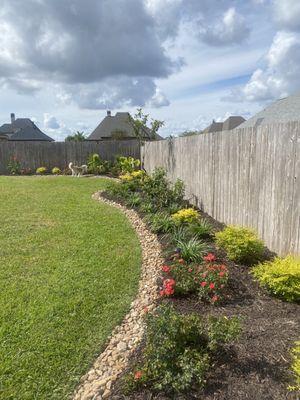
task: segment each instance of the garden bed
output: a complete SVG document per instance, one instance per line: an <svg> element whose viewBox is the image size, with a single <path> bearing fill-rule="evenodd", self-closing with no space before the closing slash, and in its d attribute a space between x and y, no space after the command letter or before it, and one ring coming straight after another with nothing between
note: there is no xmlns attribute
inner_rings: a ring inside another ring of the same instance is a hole
<svg viewBox="0 0 300 400"><path fill-rule="evenodd" d="M217 355L213 362L212 368L207 376L207 382L203 390L195 387L187 393L166 395L166 393L144 389L124 396L124 383L121 377L114 386L111 399L115 400L128 399L175 399L236 400L252 399L257 400L280 400L285 399L294 400L298 399L298 393L288 391L288 387L293 380L290 368L291 361L290 350L295 341L299 339L300 316L298 304L285 302L273 297L256 282L250 273L250 268L246 266L237 264L229 260L224 253L216 248L213 242L209 241L212 250L220 263L226 263L229 271L229 278L224 300L213 306L200 301L198 297L193 295L164 299L163 302L171 303L178 312L185 314L195 313L201 316L237 316L241 318L242 324L242 333L238 340ZM143 352L143 345L132 356L131 363L133 367L137 363ZM165 235L158 235L161 244L168 254L169 243ZM214 227L218 230L222 227L220 223L206 216ZM106 198L117 200L110 194L106 193ZM171 262L166 254L166 263ZM146 216L142 211L141 216Z"/></svg>

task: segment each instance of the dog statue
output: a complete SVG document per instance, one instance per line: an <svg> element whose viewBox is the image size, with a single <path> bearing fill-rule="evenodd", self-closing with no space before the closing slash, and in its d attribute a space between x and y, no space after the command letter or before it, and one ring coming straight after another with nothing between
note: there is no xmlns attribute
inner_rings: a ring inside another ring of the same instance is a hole
<svg viewBox="0 0 300 400"><path fill-rule="evenodd" d="M88 168L87 165L75 166L71 161L69 164L69 169L71 170L72 174L72 176L79 177L86 173Z"/></svg>

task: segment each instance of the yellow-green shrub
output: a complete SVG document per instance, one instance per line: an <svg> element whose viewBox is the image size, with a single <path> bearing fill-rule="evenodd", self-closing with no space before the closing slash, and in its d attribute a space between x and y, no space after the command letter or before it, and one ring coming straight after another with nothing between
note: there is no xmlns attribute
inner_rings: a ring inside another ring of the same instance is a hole
<svg viewBox="0 0 300 400"><path fill-rule="evenodd" d="M56 175L61 174L61 172L60 168L56 167L55 166L52 170L52 174Z"/></svg>
<svg viewBox="0 0 300 400"><path fill-rule="evenodd" d="M229 259L241 263L249 265L253 264L261 260L263 256L264 250L264 245L263 241L259 239L255 231L251 229L243 227L235 226L228 226L222 231L218 232L215 234L217 246L226 250Z"/></svg>
<svg viewBox="0 0 300 400"><path fill-rule="evenodd" d="M300 341L295 342L295 346L292 350L292 354L293 360L292 367L291 367L295 377L295 385L289 387L290 390L300 391Z"/></svg>
<svg viewBox="0 0 300 400"><path fill-rule="evenodd" d="M290 256L283 258L277 257L272 261L263 263L253 268L253 274L259 281L263 285L271 292L287 301L291 301L300 302L300 258L297 258Z"/></svg>
<svg viewBox="0 0 300 400"><path fill-rule="evenodd" d="M36 173L42 175L46 173L47 172L47 168L45 167L39 167L38 169L37 167Z"/></svg>
<svg viewBox="0 0 300 400"><path fill-rule="evenodd" d="M173 214L172 213L172 218L175 223L179 225L179 224L186 223L190 223L195 222L198 218L198 212L192 208L185 208L187 209L182 209L177 212Z"/></svg>

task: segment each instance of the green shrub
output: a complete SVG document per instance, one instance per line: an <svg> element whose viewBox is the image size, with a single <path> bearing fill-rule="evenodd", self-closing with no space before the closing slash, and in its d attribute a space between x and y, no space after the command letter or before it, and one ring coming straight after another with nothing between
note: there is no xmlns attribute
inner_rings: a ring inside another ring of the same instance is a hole
<svg viewBox="0 0 300 400"><path fill-rule="evenodd" d="M295 385L289 387L290 390L295 391L300 391L300 341L298 341L295 343L295 347L293 348L291 353L292 353L293 360L292 367L291 366L295 379Z"/></svg>
<svg viewBox="0 0 300 400"><path fill-rule="evenodd" d="M167 233L173 230L174 224L172 220L168 214L162 212L158 212L158 213L148 215L145 220L149 223L151 230L155 233Z"/></svg>
<svg viewBox="0 0 300 400"><path fill-rule="evenodd" d="M192 223L196 222L199 216L198 212L192 208L186 208L180 210L174 214L172 214L172 218L174 222L178 225L188 223Z"/></svg>
<svg viewBox="0 0 300 400"><path fill-rule="evenodd" d="M167 179L165 170L161 168L156 168L152 174L147 176L144 180L142 189L144 197L150 202L152 203L156 210L161 210L166 209L170 206L174 207L175 203L179 206L183 204L184 192L184 186L182 181L177 180L173 186Z"/></svg>
<svg viewBox="0 0 300 400"><path fill-rule="evenodd" d="M108 173L110 168L110 163L107 161L101 159L99 155L99 154L94 153L96 154L91 154L88 158L87 164L88 168L88 172L91 174L95 174L95 175Z"/></svg>
<svg viewBox="0 0 300 400"><path fill-rule="evenodd" d="M203 255L209 251L209 247L206 243L195 237L192 238L187 240L179 240L175 243L179 251L181 256L185 261L190 262L201 262L203 258Z"/></svg>
<svg viewBox="0 0 300 400"><path fill-rule="evenodd" d="M139 159L135 159L132 157L128 157L118 156L116 159L116 161L115 166L118 171L119 169L119 173L123 174L127 173L131 173L139 168L141 163Z"/></svg>
<svg viewBox="0 0 300 400"><path fill-rule="evenodd" d="M260 264L252 269L253 274L259 281L265 287L273 294L287 301L294 302L300 302L300 258L296 258L291 256L288 256L284 258L278 257L271 261Z"/></svg>
<svg viewBox="0 0 300 400"><path fill-rule="evenodd" d="M196 237L201 239L204 238L208 238L212 236L213 227L212 226L207 220L203 219L199 219L199 220L189 225L188 228L191 234Z"/></svg>
<svg viewBox="0 0 300 400"><path fill-rule="evenodd" d="M61 174L61 170L57 167L54 167L52 170L52 174L54 175L58 175Z"/></svg>
<svg viewBox="0 0 300 400"><path fill-rule="evenodd" d="M134 372L127 378L127 389L131 391L139 387L148 386L155 390L163 391L171 394L189 391L195 383L201 387L205 385L205 379L211 365L212 360L217 352L223 345L232 341L240 334L240 324L236 317L229 319L225 317L217 318L212 317L205 319L195 314L183 315L176 312L171 305L162 305L157 310L155 314L147 316L146 343L141 362L136 366Z"/></svg>
<svg viewBox="0 0 300 400"><path fill-rule="evenodd" d="M259 239L256 233L251 229L243 227L235 226L227 226L223 231L215 233L216 241L217 245L221 248L225 249L227 253L228 258L236 262L242 263L248 265L254 264L259 261L263 258L264 249L264 245L263 241Z"/></svg>
<svg viewBox="0 0 300 400"><path fill-rule="evenodd" d="M142 201L139 193L130 193L126 198L126 203L129 207L133 207L136 208L140 206L141 202Z"/></svg>
<svg viewBox="0 0 300 400"><path fill-rule="evenodd" d="M37 167L36 173L40 175L42 175L46 174L47 170L47 168L45 167L39 167L38 169Z"/></svg>
<svg viewBox="0 0 300 400"><path fill-rule="evenodd" d="M21 165L16 156L12 156L14 157L11 157L7 166L8 172L13 175L20 175L21 173Z"/></svg>

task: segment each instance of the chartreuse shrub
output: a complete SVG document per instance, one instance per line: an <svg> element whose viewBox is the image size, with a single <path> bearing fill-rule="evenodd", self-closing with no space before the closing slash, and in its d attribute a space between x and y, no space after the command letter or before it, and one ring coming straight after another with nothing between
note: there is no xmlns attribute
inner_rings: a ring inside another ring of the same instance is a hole
<svg viewBox="0 0 300 400"><path fill-rule="evenodd" d="M37 167L36 173L40 175L42 175L46 174L47 170L47 168L45 167L39 167L38 169Z"/></svg>
<svg viewBox="0 0 300 400"><path fill-rule="evenodd" d="M119 169L121 174L131 173L139 168L141 163L139 159L135 159L132 157L127 157L119 156L116 158L116 162L115 164L118 169Z"/></svg>
<svg viewBox="0 0 300 400"><path fill-rule="evenodd" d="M291 367L295 378L295 384L289 387L290 390L295 391L300 391L300 341L295 342L295 346L292 350L291 352L293 360L292 365Z"/></svg>
<svg viewBox="0 0 300 400"><path fill-rule="evenodd" d="M92 154L88 157L87 164L88 168L88 172L91 174L104 174L109 172L111 165L109 161L103 160L101 158L99 155L100 154L94 153L96 154Z"/></svg>
<svg viewBox="0 0 300 400"><path fill-rule="evenodd" d="M217 246L224 249L227 252L228 258L236 262L242 263L248 265L254 264L259 261L263 258L264 248L264 244L262 240L260 240L254 230L248 228L236 226L228 226L222 231L218 232L215 234Z"/></svg>
<svg viewBox="0 0 300 400"><path fill-rule="evenodd" d="M61 172L60 168L56 167L55 166L52 170L52 174L54 175L58 175L62 173Z"/></svg>
<svg viewBox="0 0 300 400"><path fill-rule="evenodd" d="M182 209L172 215L172 218L174 222L178 225L186 223L192 223L197 221L198 217L199 216L197 211L192 208L185 208L187 209Z"/></svg>
<svg viewBox="0 0 300 400"><path fill-rule="evenodd" d="M291 256L288 256L284 258L278 257L271 261L260 264L253 268L253 274L259 281L265 287L273 294L287 301L294 302L300 302L300 258L296 258Z"/></svg>
<svg viewBox="0 0 300 400"><path fill-rule="evenodd" d="M225 343L229 343L237 337L240 331L240 323L236 317L229 319L225 317L218 318L210 317L205 319L195 314L183 315L176 312L172 306L164 304L157 309L156 313L147 316L146 326L146 343L141 362L135 366L134 370L127 378L127 392L147 386L153 389L171 394L188 391L195 384L200 387L205 385L205 379L215 355Z"/></svg>

